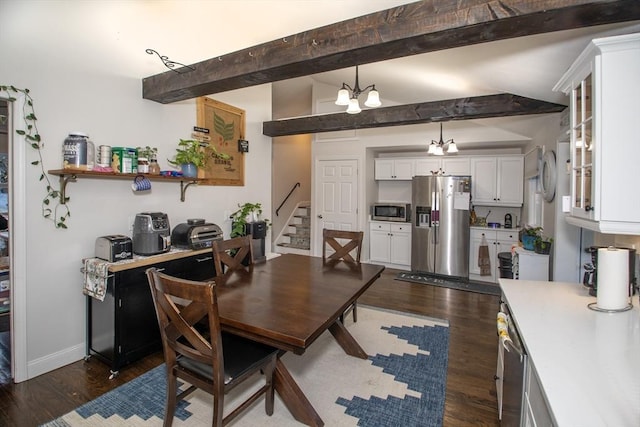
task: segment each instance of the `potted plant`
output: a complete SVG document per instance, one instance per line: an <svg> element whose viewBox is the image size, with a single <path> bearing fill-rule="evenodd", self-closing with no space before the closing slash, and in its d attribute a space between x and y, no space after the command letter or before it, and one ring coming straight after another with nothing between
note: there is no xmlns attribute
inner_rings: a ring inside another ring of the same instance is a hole
<svg viewBox="0 0 640 427"><path fill-rule="evenodd" d="M534 244L534 249L536 253L541 254L549 254L552 246L553 238L548 237L543 235L540 235L536 237Z"/></svg>
<svg viewBox="0 0 640 427"><path fill-rule="evenodd" d="M207 162L207 157L205 152L201 148L210 145L207 143L192 139L186 140L181 138L173 160L169 159L168 160L170 164L180 167L184 177L197 177L197 169L205 166Z"/></svg>
<svg viewBox="0 0 640 427"><path fill-rule="evenodd" d="M522 230L521 240L524 248L528 250L535 250L535 242L542 234L542 227L531 227L527 226Z"/></svg>
<svg viewBox="0 0 640 427"><path fill-rule="evenodd" d="M264 230L265 232L269 225L269 219L261 219L262 211L261 203L245 203L241 205L238 205L239 209L231 214L230 218L232 219L232 228L230 237L236 237L248 234L256 234L251 232L251 224L254 223L265 222Z"/></svg>
<svg viewBox="0 0 640 427"><path fill-rule="evenodd" d="M149 159L154 158L157 156L157 151L158 151L157 147L154 147L146 146L144 147L137 147L136 149L138 153L138 157L141 157Z"/></svg>

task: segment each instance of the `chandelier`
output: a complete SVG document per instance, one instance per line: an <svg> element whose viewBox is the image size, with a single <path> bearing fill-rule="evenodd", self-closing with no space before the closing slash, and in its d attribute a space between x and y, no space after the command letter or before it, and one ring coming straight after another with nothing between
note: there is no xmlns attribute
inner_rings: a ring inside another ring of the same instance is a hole
<svg viewBox="0 0 640 427"><path fill-rule="evenodd" d="M445 154L444 150L444 146L447 145L447 154L457 153L458 149L453 139L450 139L445 142L442 136L442 123L440 123L440 140L438 141L432 140L429 146L428 150L428 154L436 155L441 156Z"/></svg>
<svg viewBox="0 0 640 427"><path fill-rule="evenodd" d="M345 83L342 84L342 88L338 91L338 95L335 105L348 106L346 112L350 114L356 114L362 111L361 110L358 99L359 95L369 90L368 96L365 102L365 106L374 108L382 105L379 98L379 94L374 85L370 85L361 90L359 86L358 67L356 65L356 74L355 85L353 88Z"/></svg>

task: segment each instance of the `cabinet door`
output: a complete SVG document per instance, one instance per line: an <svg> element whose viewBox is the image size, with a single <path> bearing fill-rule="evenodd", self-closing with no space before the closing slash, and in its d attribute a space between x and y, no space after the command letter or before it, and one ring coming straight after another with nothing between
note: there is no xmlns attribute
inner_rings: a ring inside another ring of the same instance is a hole
<svg viewBox="0 0 640 427"><path fill-rule="evenodd" d="M394 163L394 174L393 178L400 180L411 180L414 174L414 159L396 159Z"/></svg>
<svg viewBox="0 0 640 427"><path fill-rule="evenodd" d="M470 158L443 158L442 161L442 169L445 175L471 175Z"/></svg>
<svg viewBox="0 0 640 427"><path fill-rule="evenodd" d="M504 359L504 347L498 338L498 351L496 371L495 379L496 385L496 391L498 407L498 418L502 420L502 409L503 393L503 389Z"/></svg>
<svg viewBox="0 0 640 427"><path fill-rule="evenodd" d="M390 262L396 264L405 265L409 266L411 263L411 226L408 224L391 224L390 249Z"/></svg>
<svg viewBox="0 0 640 427"><path fill-rule="evenodd" d="M592 136L593 119L592 114L593 108L592 75L588 74L585 78L578 82L576 87L572 91L571 107L572 111L571 120L572 176L572 202L571 215L587 219L594 219L592 177L594 168L592 164L594 143Z"/></svg>
<svg viewBox="0 0 640 427"><path fill-rule="evenodd" d="M390 232L386 230L382 230L378 229L374 230L372 229L370 232L370 261L386 262L390 262Z"/></svg>
<svg viewBox="0 0 640 427"><path fill-rule="evenodd" d="M433 175L433 172L437 172L441 167L441 159L432 157L427 158L421 158L415 160L415 176L429 176Z"/></svg>
<svg viewBox="0 0 640 427"><path fill-rule="evenodd" d="M497 205L496 197L497 189L497 164L496 157L476 157L470 159L472 181L471 185L472 189L472 203L475 205Z"/></svg>
<svg viewBox="0 0 640 427"><path fill-rule="evenodd" d="M378 180L392 179L394 171L394 163L393 159L375 159L375 179Z"/></svg>
<svg viewBox="0 0 640 427"><path fill-rule="evenodd" d="M524 159L520 156L515 157L497 157L498 166L497 189L497 200L501 205L512 206L521 206L523 203L523 187Z"/></svg>

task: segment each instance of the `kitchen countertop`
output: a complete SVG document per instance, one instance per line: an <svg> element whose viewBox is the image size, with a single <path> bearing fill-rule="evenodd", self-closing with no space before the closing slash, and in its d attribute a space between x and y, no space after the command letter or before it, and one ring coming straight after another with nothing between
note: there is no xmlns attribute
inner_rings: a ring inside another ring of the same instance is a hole
<svg viewBox="0 0 640 427"><path fill-rule="evenodd" d="M611 313L597 312L587 308L587 304L597 301L582 284L571 283L500 279L503 297L510 307L513 319L519 330L527 352L537 372L549 406L558 426L599 426L640 426L640 309L637 295L633 297L633 309L625 312Z"/></svg>

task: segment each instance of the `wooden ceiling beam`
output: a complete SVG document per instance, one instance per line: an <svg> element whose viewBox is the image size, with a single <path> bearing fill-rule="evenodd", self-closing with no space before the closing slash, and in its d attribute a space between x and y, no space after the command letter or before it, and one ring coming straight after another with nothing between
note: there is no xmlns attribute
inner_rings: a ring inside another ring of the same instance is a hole
<svg viewBox="0 0 640 427"><path fill-rule="evenodd" d="M519 96L511 94L491 95L403 105L365 110L358 114L336 113L263 122L263 134L270 137L327 132L343 130L398 126L423 123L511 116L554 113L564 110L566 106Z"/></svg>
<svg viewBox="0 0 640 427"><path fill-rule="evenodd" d="M462 1L433 0L412 3L314 29L190 65L196 70L180 73L172 70L143 79L143 98L163 103L169 103L236 89L369 63L480 43L550 32L640 19L640 0L468 0Z"/></svg>

